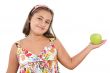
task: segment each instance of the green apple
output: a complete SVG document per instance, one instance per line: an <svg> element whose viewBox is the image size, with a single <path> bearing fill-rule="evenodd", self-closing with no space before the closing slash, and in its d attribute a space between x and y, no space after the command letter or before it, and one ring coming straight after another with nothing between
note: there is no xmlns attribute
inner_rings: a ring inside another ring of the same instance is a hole
<svg viewBox="0 0 110 73"><path fill-rule="evenodd" d="M94 33L90 36L90 40L92 44L97 45L101 43L102 39L102 38L101 34L95 33Z"/></svg>

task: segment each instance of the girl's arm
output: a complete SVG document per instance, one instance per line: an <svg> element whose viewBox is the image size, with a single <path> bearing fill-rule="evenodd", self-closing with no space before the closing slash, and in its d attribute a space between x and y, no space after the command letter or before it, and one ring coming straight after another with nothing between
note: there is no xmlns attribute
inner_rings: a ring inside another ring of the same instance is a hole
<svg viewBox="0 0 110 73"><path fill-rule="evenodd" d="M6 73L17 73L18 65L18 63L16 55L17 48L15 44L14 44L11 49L10 53L8 66L7 71Z"/></svg>
<svg viewBox="0 0 110 73"><path fill-rule="evenodd" d="M83 60L89 53L90 51L94 49L99 47L105 43L105 40L103 40L101 44L97 45L92 45L91 43L83 50L77 54L75 56L71 57L69 55L58 39L55 41L55 45L58 50L58 58L59 62L67 68L72 70L73 69L80 64Z"/></svg>

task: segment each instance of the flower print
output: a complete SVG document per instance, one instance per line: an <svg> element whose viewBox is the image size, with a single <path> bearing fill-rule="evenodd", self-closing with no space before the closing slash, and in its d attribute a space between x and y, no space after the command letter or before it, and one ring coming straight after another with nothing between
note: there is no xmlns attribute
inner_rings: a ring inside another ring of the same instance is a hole
<svg viewBox="0 0 110 73"><path fill-rule="evenodd" d="M44 62L40 62L39 67L39 68L43 68L44 66Z"/></svg>
<svg viewBox="0 0 110 73"><path fill-rule="evenodd" d="M48 70L45 68L44 67L43 73L48 73Z"/></svg>
<svg viewBox="0 0 110 73"><path fill-rule="evenodd" d="M21 70L20 73L25 73L25 71L23 70Z"/></svg>
<svg viewBox="0 0 110 73"><path fill-rule="evenodd" d="M49 51L52 53L54 53L55 52L54 48Z"/></svg>
<svg viewBox="0 0 110 73"><path fill-rule="evenodd" d="M52 44L52 46L51 44L52 48L55 48L55 45Z"/></svg>
<svg viewBox="0 0 110 73"><path fill-rule="evenodd" d="M20 72L21 73L26 73L26 68L19 68L21 69Z"/></svg>
<svg viewBox="0 0 110 73"><path fill-rule="evenodd" d="M47 56L46 58L45 56L45 60L49 60L49 56Z"/></svg>
<svg viewBox="0 0 110 73"><path fill-rule="evenodd" d="M20 73L25 73L25 70L21 70Z"/></svg>
<svg viewBox="0 0 110 73"><path fill-rule="evenodd" d="M42 71L40 67L36 67L33 71L35 72L32 73L42 73Z"/></svg>
<svg viewBox="0 0 110 73"><path fill-rule="evenodd" d="M28 60L30 62L34 62L34 61L33 57L29 57Z"/></svg>
<svg viewBox="0 0 110 73"><path fill-rule="evenodd" d="M29 51L25 50L25 54L29 53L27 52Z"/></svg>
<svg viewBox="0 0 110 73"><path fill-rule="evenodd" d="M27 63L29 67L30 66L32 65L32 62L29 62Z"/></svg>
<svg viewBox="0 0 110 73"><path fill-rule="evenodd" d="M49 51L46 55L45 59L48 60L49 60L49 59L52 55L53 54Z"/></svg>
<svg viewBox="0 0 110 73"><path fill-rule="evenodd" d="M30 70L27 68L25 73L30 73Z"/></svg>
<svg viewBox="0 0 110 73"><path fill-rule="evenodd" d="M28 57L32 55L31 53L27 53L26 56Z"/></svg>
<svg viewBox="0 0 110 73"><path fill-rule="evenodd" d="M17 53L18 55L22 53L22 52L21 48L18 48Z"/></svg>
<svg viewBox="0 0 110 73"><path fill-rule="evenodd" d="M39 56L33 55L32 54L33 62L36 62L41 60L41 58L37 57Z"/></svg>
<svg viewBox="0 0 110 73"><path fill-rule="evenodd" d="M46 69L48 67L48 63L45 63L44 66Z"/></svg>
<svg viewBox="0 0 110 73"><path fill-rule="evenodd" d="M48 46L44 47L45 54L46 53L47 53L50 48L48 47L50 46Z"/></svg>
<svg viewBox="0 0 110 73"><path fill-rule="evenodd" d="M46 47L45 47L39 55L32 54L32 53L25 49L20 48L19 50L18 48L18 54L17 55L19 60L19 64L20 68L19 66L19 72L17 73L60 73L56 70L58 70L57 67L58 69L57 64L57 51L54 47L54 44L53 46L51 45Z"/></svg>
<svg viewBox="0 0 110 73"><path fill-rule="evenodd" d="M42 58L42 55L37 56L40 58Z"/></svg>
<svg viewBox="0 0 110 73"><path fill-rule="evenodd" d="M20 56L21 60L24 61L25 59L25 55L23 54L21 55Z"/></svg>

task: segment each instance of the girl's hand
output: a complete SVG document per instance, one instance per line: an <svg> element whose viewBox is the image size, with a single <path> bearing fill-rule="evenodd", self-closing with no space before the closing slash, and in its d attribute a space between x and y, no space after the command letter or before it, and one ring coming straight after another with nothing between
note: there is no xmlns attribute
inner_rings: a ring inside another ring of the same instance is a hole
<svg viewBox="0 0 110 73"><path fill-rule="evenodd" d="M98 48L103 45L106 41L107 40L102 40L102 42L100 44L96 45L95 45L91 43L86 47L92 50L93 49Z"/></svg>

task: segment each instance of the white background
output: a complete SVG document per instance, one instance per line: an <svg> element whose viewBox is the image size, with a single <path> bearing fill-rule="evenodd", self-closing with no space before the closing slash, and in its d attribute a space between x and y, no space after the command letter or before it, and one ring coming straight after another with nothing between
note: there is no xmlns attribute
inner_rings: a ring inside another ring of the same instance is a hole
<svg viewBox="0 0 110 73"><path fill-rule="evenodd" d="M110 69L109 71L110 65L110 41L110 27L109 29L110 21L110 4L109 0L0 0L0 73L6 73L6 71L8 63L9 54L12 44L16 41L24 37L24 36L22 33L22 29L23 27L28 14L32 7L38 4L44 4L48 6L54 11L55 15L54 17L53 28L55 32L55 33L62 43L70 55L71 56L73 56L82 50L87 46L90 41L89 38L92 33L99 33L102 35L103 39L106 39L107 40L106 44L105 44L99 48L96 49L90 52L88 56L84 59L82 63L79 65L73 70L69 70L60 64L60 69L61 73L110 73Z"/></svg>

